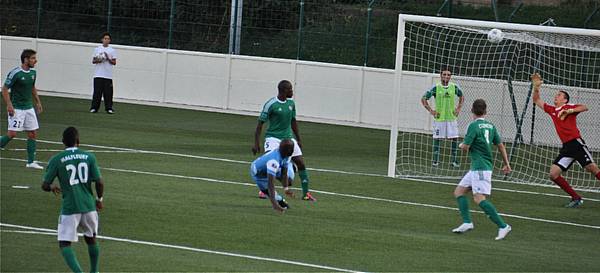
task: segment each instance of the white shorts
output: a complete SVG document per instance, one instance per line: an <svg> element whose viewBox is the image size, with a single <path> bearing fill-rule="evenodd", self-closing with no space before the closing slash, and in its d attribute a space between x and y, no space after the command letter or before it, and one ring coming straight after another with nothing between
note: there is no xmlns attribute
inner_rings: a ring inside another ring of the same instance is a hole
<svg viewBox="0 0 600 273"><path fill-rule="evenodd" d="M434 139L441 138L459 138L457 121L456 120L454 121L434 121L433 124L433 137Z"/></svg>
<svg viewBox="0 0 600 273"><path fill-rule="evenodd" d="M97 211L90 211L92 212L74 214L68 215L59 215L58 232L58 241L62 241L77 242L78 240L77 232L79 227L83 234L87 237L93 237L97 234L98 228L98 216Z"/></svg>
<svg viewBox="0 0 600 273"><path fill-rule="evenodd" d="M38 129L39 127L36 114L33 108L25 110L18 109L14 109L14 116L8 116L8 131L33 131Z"/></svg>
<svg viewBox="0 0 600 273"><path fill-rule="evenodd" d="M265 139L264 146L265 153L278 148L281 141L280 139L272 137L269 137ZM293 139L291 139L294 144L294 150L291 156L294 157L303 155L302 154L302 152L296 140L292 138Z"/></svg>
<svg viewBox="0 0 600 273"><path fill-rule="evenodd" d="M472 192L475 193L487 195L491 195L491 181L492 171L469 171L461 180L458 185L464 187L471 187Z"/></svg>

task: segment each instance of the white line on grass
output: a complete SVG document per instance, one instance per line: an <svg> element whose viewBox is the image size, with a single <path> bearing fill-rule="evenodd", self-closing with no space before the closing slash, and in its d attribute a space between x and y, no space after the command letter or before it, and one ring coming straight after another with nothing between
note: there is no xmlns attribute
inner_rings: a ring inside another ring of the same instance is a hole
<svg viewBox="0 0 600 273"><path fill-rule="evenodd" d="M80 144L80 146L105 149L108 149L121 152L143 153L150 154L165 155L178 157L191 158L231 163L250 164L252 162L244 161L210 157L177 153L154 151L108 146L88 144ZM332 173L378 177L387 177L386 175L356 172L315 168L306 168L309 170ZM536 192L501 188L494 188L495 191L500 191L517 193L566 198L571 198L570 196L557 194ZM415 178L401 178L404 180L423 182L428 183L445 185L456 186L456 183L437 181ZM53 144L61 144L63 143L54 141L38 140L38 142ZM600 199L586 198L586 201L591 201L598 202ZM549 186L543 185L546 187L553 188L558 188L555 186ZM27 140L23 138L14 138L20 140ZM497 181L501 183L505 181Z"/></svg>
<svg viewBox="0 0 600 273"><path fill-rule="evenodd" d="M288 260L263 257L219 251L197 248L167 244L145 241L121 238L106 236L97 236L97 238L107 240L114 241L137 244L184 250L212 254L256 260L287 264L321 269L333 271L346 272L361 272L358 271L333 267L307 263ZM15 232L33 234L56 235L56 230L9 224L4 223L0 223L0 226L15 228L25 229L29 231L2 230L2 232ZM82 237L82 234L78 232L78 236Z"/></svg>
<svg viewBox="0 0 600 273"><path fill-rule="evenodd" d="M238 185L247 186L256 186L251 183L231 181L210 178L190 176L153 172L133 170L103 167L101 169L119 172L158 176L194 180L198 180L217 183ZM381 198L364 196L349 194L331 192L312 189L311 191L317 193L338 196L360 199L385 202L408 205L442 209L449 210L458 210L457 208L438 205L405 201L396 200ZM588 225L562 221L544 219L503 213L498 213L502 216L533 221L556 224L558 224L596 229L600 229L600 226ZM24 161L26 160L11 158L0 158L0 160ZM485 212L472 210L470 212L483 214ZM299 188L292 188L297 190Z"/></svg>

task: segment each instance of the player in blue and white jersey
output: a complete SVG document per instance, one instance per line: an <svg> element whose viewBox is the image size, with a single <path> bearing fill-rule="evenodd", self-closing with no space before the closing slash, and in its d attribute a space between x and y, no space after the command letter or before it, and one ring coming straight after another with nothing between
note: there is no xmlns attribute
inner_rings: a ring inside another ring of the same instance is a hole
<svg viewBox="0 0 600 273"><path fill-rule="evenodd" d="M250 170L250 174L260 191L266 194L271 202L273 207L277 211L282 212L289 207L281 195L280 195L275 191L274 180L279 179L282 183L283 187L287 185L288 173L288 167L294 148L294 144L291 139L286 139L280 142L279 148L273 150L261 156L252 162Z"/></svg>

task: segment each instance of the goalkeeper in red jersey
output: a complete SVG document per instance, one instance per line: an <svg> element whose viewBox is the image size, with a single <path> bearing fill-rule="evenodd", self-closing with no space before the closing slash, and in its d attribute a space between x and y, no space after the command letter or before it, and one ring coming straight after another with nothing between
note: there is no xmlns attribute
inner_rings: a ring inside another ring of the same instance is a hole
<svg viewBox="0 0 600 273"><path fill-rule="evenodd" d="M571 200L565 207L574 208L580 206L583 202L582 198L570 185L561 174L569 169L572 164L576 161L585 169L595 175L596 179L600 180L600 170L594 162L590 151L582 138L576 123L577 114L588 110L587 106L582 104L573 104L569 103L570 97L566 91L560 90L554 97L554 106L545 103L540 97L540 88L543 82L542 77L536 73L531 76L533 91L533 102L539 107L549 114L553 122L558 135L563 145L558 155L551 166L549 175L550 179L571 196Z"/></svg>

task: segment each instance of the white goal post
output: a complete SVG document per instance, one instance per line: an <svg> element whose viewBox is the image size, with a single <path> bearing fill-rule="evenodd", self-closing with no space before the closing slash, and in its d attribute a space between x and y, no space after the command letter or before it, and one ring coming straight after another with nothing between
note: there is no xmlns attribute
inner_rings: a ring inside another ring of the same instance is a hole
<svg viewBox="0 0 600 273"><path fill-rule="evenodd" d="M544 101L550 104L555 93L559 90L566 90L571 96L571 103L586 104L590 110L578 116L578 125L584 139L592 151L595 160L600 160L600 98L600 30L518 24L400 14L398 24L392 117L389 148L388 177L459 178L469 169L466 155L458 151L461 163L460 167L449 165L450 150L448 143L443 143L439 149L442 159L439 166L431 166L432 150L431 117L420 103L421 96L438 81L441 67L449 67L452 73L452 81L459 85L464 94L465 102L458 118L459 132L462 138L471 119L470 108L474 99L483 98L488 102L488 119L497 126L509 153L514 172L506 177L495 171L495 178L513 182L548 186L553 184L547 177L548 170L559 151L561 144L549 116L532 103L529 75L535 72L540 73L544 79L541 94ZM600 182L575 163L566 176L576 189L595 191L600 191ZM489 41L486 34L492 29L500 29L504 35L502 41ZM502 163L496 160L495 167Z"/></svg>

